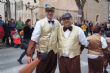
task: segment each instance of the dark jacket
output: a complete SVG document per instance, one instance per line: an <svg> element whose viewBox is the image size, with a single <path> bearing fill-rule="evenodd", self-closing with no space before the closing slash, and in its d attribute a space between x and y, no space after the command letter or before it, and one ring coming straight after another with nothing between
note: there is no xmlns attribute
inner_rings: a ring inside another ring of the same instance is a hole
<svg viewBox="0 0 110 73"><path fill-rule="evenodd" d="M28 45L31 38L32 33L34 28L30 28L29 26L25 26L23 29L24 33L24 36L22 41L21 48L27 50Z"/></svg>
<svg viewBox="0 0 110 73"><path fill-rule="evenodd" d="M10 33L10 30L9 25L10 24L6 23L2 26L4 27L5 36L8 37L9 37Z"/></svg>
<svg viewBox="0 0 110 73"><path fill-rule="evenodd" d="M16 24L15 23L11 23L9 26L9 27L11 31L16 29Z"/></svg>
<svg viewBox="0 0 110 73"><path fill-rule="evenodd" d="M35 28L30 28L29 26L25 26L23 29L24 33L24 35L23 39L29 39L30 41L32 34L32 33L34 29Z"/></svg>
<svg viewBox="0 0 110 73"><path fill-rule="evenodd" d="M4 21L2 20L0 20L0 26L3 26L4 25Z"/></svg>

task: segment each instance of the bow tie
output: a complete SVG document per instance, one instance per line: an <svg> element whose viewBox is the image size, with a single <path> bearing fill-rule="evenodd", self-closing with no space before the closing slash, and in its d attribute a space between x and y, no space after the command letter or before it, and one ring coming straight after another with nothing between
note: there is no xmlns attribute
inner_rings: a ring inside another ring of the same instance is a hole
<svg viewBox="0 0 110 73"><path fill-rule="evenodd" d="M72 31L72 26L68 27L63 27L63 29L64 33L67 29L71 31Z"/></svg>
<svg viewBox="0 0 110 73"><path fill-rule="evenodd" d="M48 21L48 23L50 23L54 24L54 21Z"/></svg>

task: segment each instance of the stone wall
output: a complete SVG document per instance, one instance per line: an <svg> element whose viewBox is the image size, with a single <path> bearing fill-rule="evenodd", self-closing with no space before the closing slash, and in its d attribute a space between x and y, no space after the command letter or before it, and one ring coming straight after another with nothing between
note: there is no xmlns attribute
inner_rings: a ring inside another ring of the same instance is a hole
<svg viewBox="0 0 110 73"><path fill-rule="evenodd" d="M85 19L92 20L90 21L96 22L96 21L96 17L98 21L97 22L107 22L108 20L108 2L107 2L104 0L102 0L98 3L93 0L87 0L86 5L85 3L84 11Z"/></svg>
<svg viewBox="0 0 110 73"><path fill-rule="evenodd" d="M4 9L4 3L0 3L0 16L1 14L4 21L5 17L3 16L5 16Z"/></svg>
<svg viewBox="0 0 110 73"><path fill-rule="evenodd" d="M78 13L78 8L75 2L75 0L39 0L39 3L40 7L45 7L45 4L48 4L55 7L56 8L55 13L55 17L57 18L61 17L63 13L70 12L76 20ZM41 18L43 18L45 15L45 9L43 8L39 8L38 16Z"/></svg>

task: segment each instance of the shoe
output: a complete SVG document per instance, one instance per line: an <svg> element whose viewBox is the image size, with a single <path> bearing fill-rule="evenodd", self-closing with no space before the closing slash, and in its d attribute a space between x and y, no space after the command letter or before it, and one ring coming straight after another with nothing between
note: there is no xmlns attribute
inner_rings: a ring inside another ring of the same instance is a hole
<svg viewBox="0 0 110 73"><path fill-rule="evenodd" d="M108 71L106 70L104 70L104 73L108 73Z"/></svg>
<svg viewBox="0 0 110 73"><path fill-rule="evenodd" d="M18 58L17 62L18 60L19 64L23 64Z"/></svg>

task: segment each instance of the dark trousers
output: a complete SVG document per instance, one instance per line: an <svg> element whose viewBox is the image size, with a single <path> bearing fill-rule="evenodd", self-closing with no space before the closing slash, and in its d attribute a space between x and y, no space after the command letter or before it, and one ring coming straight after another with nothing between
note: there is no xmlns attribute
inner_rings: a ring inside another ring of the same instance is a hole
<svg viewBox="0 0 110 73"><path fill-rule="evenodd" d="M54 54L53 50L52 52L51 50L48 54L48 56L46 60L45 61L41 61L39 64L36 69L36 73L55 73L56 68L57 64L57 54ZM39 56L39 53L36 54Z"/></svg>
<svg viewBox="0 0 110 73"><path fill-rule="evenodd" d="M22 61L23 57L26 55L26 51L28 50L25 50L21 55L18 60L21 61ZM34 56L34 51L33 54Z"/></svg>
<svg viewBox="0 0 110 73"><path fill-rule="evenodd" d="M106 70L108 65L110 65L110 51L107 49L103 49L104 57L104 70Z"/></svg>
<svg viewBox="0 0 110 73"><path fill-rule="evenodd" d="M103 73L103 68L104 64L103 59L104 61L104 57L99 57L95 59L89 59L88 57L88 63L89 69L89 73Z"/></svg>
<svg viewBox="0 0 110 73"><path fill-rule="evenodd" d="M23 39L22 42L21 46L23 46L20 48L24 49L24 51L21 55L19 59L21 62L22 60L22 59L26 54L28 46L29 40L27 39ZM34 55L34 52L33 53Z"/></svg>
<svg viewBox="0 0 110 73"><path fill-rule="evenodd" d="M28 50L25 50L21 55L19 59L21 62L23 58L26 54L26 51Z"/></svg>
<svg viewBox="0 0 110 73"><path fill-rule="evenodd" d="M20 38L22 38L20 34L20 31L22 31L22 29L18 29L18 32L20 36Z"/></svg>
<svg viewBox="0 0 110 73"><path fill-rule="evenodd" d="M9 41L9 37L8 36L4 36L3 40L1 41L4 43L6 43L6 45L10 46L8 45L10 45Z"/></svg>
<svg viewBox="0 0 110 73"><path fill-rule="evenodd" d="M59 67L60 73L81 73L80 62L80 56L77 56L73 58L70 58L61 56L59 59Z"/></svg>

